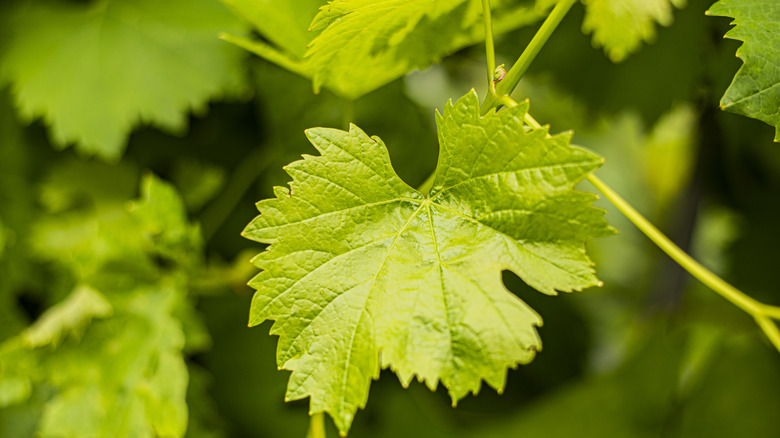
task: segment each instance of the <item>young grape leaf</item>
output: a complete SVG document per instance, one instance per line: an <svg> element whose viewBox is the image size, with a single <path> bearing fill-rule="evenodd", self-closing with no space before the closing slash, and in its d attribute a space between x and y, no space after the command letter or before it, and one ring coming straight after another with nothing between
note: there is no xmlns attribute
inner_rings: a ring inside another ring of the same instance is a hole
<svg viewBox="0 0 780 438"><path fill-rule="evenodd" d="M584 241L612 232L599 210L590 205L597 196L571 189L584 176L601 165L602 158L569 144L570 134L548 135L547 129L528 129L522 124L528 103L480 118L478 96L472 91L454 104L449 102L437 120L441 150L434 185L428 196L410 187L394 173L385 144L353 125L348 132L323 128L308 129L307 137L322 155L294 162L285 168L293 179L289 188L275 187L276 198L258 202L259 215L244 229L243 236L271 246L253 260L262 271L249 284L257 290L251 306L250 326L274 319L272 334L280 335L277 353L278 367L292 371L286 397L289 401L310 396L310 412L329 412L342 434L347 432L357 409L365 405L371 380L377 378L382 367L394 370L405 387L415 376L433 390L441 380L455 403L470 392L478 393L482 379L501 392L508 368L530 361L541 345L535 327L541 325L541 317L501 284L501 270L510 270L544 294L578 290L599 284L585 250Z"/></svg>
<svg viewBox="0 0 780 438"><path fill-rule="evenodd" d="M234 35L225 35L225 39L255 53L264 58L296 73L312 79L315 91L325 87L344 98L355 99L417 68L424 68L448 53L482 40L485 36L482 21L482 3L478 0L456 0L452 1L430 0L335 0L321 7L310 26L311 31L322 30L310 43L303 59L285 44L277 43L288 53L281 53L268 44ZM526 2L515 0L494 1L494 33L501 33L539 20L541 10ZM249 22L256 23L258 6L233 8ZM275 41L279 36L269 34L276 26L266 23L254 25L268 40ZM222 0L239 6L246 0ZM294 33L286 29L283 34Z"/></svg>
<svg viewBox="0 0 780 438"><path fill-rule="evenodd" d="M115 161L121 156L128 133L138 122L151 123L168 131L179 132L186 128L189 110L204 111L209 99L237 93L243 86L240 52L217 39L218 31L237 25L223 6L210 0L178 0L161 2L153 0L108 0L99 2L32 2L19 9L12 18L8 16L11 37L0 64L0 83L10 81L18 110L27 120L42 116L50 126L53 139L62 148L74 143L81 152Z"/></svg>
<svg viewBox="0 0 780 438"><path fill-rule="evenodd" d="M736 52L743 64L737 72L731 84L721 98L720 107L725 110L763 121L776 129L774 141L780 142L780 53L780 3L755 0L720 0L707 11L708 15L733 17L735 27L727 32L726 37L745 42Z"/></svg>
<svg viewBox="0 0 780 438"><path fill-rule="evenodd" d="M582 26L583 32L588 33L593 32L593 46L602 46L610 59L614 62L620 62L638 49L643 41L650 42L655 38L655 21L664 26L669 26L673 20L673 7L682 8L687 0L582 0L586 7L586 14Z"/></svg>

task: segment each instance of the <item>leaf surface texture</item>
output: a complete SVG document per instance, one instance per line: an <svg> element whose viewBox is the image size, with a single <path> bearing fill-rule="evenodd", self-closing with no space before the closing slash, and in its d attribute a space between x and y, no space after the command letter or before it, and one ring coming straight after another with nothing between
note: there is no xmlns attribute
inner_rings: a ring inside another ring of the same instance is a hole
<svg viewBox="0 0 780 438"><path fill-rule="evenodd" d="M262 271L249 284L257 290L251 308L250 325L257 325L268 319L276 321L271 332L280 336L277 353L278 366L292 371L286 397L289 401L311 396L311 412L329 411L342 433L348 430L356 410L366 404L370 383L383 367L393 369L405 386L416 376L432 389L442 382L455 402L470 392L478 393L482 379L499 391L504 387L507 368L531 361L541 344L535 329L541 322L539 315L502 285L501 270L510 270L544 294L577 290L598 284L583 242L612 232L599 210L590 205L596 196L572 190L572 186L603 163L600 157L569 144L570 134L548 136L546 129L528 130L522 125L527 104L479 117L478 96L473 91L452 105L451 101L437 118L441 151L434 185L427 196L405 184L394 172L384 143L353 125L348 132L323 128L308 129L307 137L322 155L308 156L285 167L293 180L288 188L276 187L276 198L258 202L259 215L244 229L244 237L272 245L253 260Z"/></svg>

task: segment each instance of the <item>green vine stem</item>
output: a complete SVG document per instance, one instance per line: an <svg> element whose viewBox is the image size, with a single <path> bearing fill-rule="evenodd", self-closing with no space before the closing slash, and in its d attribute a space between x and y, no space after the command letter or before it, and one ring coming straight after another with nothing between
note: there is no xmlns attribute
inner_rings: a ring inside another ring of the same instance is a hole
<svg viewBox="0 0 780 438"><path fill-rule="evenodd" d="M309 426L306 438L326 438L326 435L324 421L324 414L320 412L311 415Z"/></svg>
<svg viewBox="0 0 780 438"><path fill-rule="evenodd" d="M774 318L780 319L780 307L772 306L759 302L745 294L710 271L686 253L675 244L614 191L595 175L590 174L585 178L614 205L652 241L679 265L704 284L739 308L751 315L780 353L780 328L770 319Z"/></svg>
<svg viewBox="0 0 780 438"><path fill-rule="evenodd" d="M500 96L510 95L539 52L562 20L577 0L560 0L556 5L515 63L500 82L495 85L495 93L488 94L480 110L483 115L500 104ZM492 33L486 33L486 43L487 51L495 64L495 57L493 53L493 42ZM487 72L492 83L492 77L495 67ZM487 30L490 13L486 12L485 17ZM483 7L489 7L486 0L483 0Z"/></svg>
<svg viewBox="0 0 780 438"><path fill-rule="evenodd" d="M690 256L681 249L614 191L596 176L591 173L585 178L614 205L656 245L689 273L711 289L753 317L757 324L764 332L776 349L780 352L780 329L772 319L780 320L780 307L764 304L750 297L713 273ZM490 28L489 0L483 0L486 31L486 48L488 59L488 74L491 79L490 91L480 110L483 115L499 105L513 107L518 104L509 96L535 57L576 0L560 0L511 69L497 86L493 79L495 62L493 38ZM531 115L525 114L525 123L537 129L542 127Z"/></svg>
<svg viewBox="0 0 780 438"><path fill-rule="evenodd" d="M486 53L487 71L488 81L490 85L491 93L495 93L495 85L494 76L496 68L495 54L493 37L490 1L488 0L482 0L485 30Z"/></svg>

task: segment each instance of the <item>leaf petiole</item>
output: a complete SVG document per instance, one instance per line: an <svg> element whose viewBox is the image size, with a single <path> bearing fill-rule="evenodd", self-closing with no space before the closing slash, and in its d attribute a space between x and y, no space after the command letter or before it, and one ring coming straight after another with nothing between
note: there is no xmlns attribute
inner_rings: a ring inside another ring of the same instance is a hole
<svg viewBox="0 0 780 438"><path fill-rule="evenodd" d="M319 412L311 415L309 426L306 436L306 438L326 438L326 435L324 423L324 416L323 412Z"/></svg>
<svg viewBox="0 0 780 438"><path fill-rule="evenodd" d="M490 1L488 0L482 0L485 29L486 60L487 64L487 72L489 87L491 89L491 93L495 93L495 85L494 76L496 68L494 44L492 28Z"/></svg>

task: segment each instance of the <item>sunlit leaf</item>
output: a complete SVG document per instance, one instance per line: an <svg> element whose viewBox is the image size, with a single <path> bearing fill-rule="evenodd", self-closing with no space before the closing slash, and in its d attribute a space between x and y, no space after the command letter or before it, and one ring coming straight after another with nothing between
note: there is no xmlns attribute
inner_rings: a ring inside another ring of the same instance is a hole
<svg viewBox="0 0 780 438"><path fill-rule="evenodd" d="M569 145L569 133L549 137L546 129L526 130L522 122L528 104L480 117L477 94L471 92L437 116L441 149L435 182L428 196L410 187L396 176L383 143L352 125L349 132L323 128L309 129L306 134L322 156L306 157L285 167L293 179L289 188L276 187L276 198L258 202L259 215L244 231L245 237L272 245L254 260L263 271L249 284L258 290L252 304L250 324L256 325L269 318L276 321L271 332L280 336L277 359L279 366L292 371L286 399L311 398L311 412L329 411L342 433L348 430L357 409L365 405L370 383L382 368L391 368L406 386L415 376L433 389L442 381L455 403L470 392L478 393L483 379L500 392L505 385L506 369L531 360L541 344L535 329L542 318L501 284L501 270L509 269L544 294L577 290L599 284L584 248L585 240L611 233L599 210L589 206L596 196L572 190L572 186L603 163L597 155Z"/></svg>

